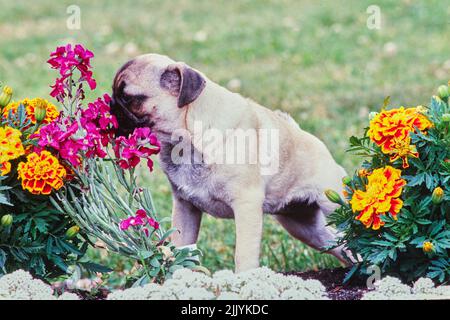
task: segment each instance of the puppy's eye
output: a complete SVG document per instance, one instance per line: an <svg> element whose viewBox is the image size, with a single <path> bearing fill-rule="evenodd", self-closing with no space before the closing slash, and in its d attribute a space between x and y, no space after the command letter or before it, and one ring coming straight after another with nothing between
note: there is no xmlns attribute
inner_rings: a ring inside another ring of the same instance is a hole
<svg viewBox="0 0 450 320"><path fill-rule="evenodd" d="M133 100L137 102L135 103L141 104L145 102L147 100L148 96L144 95L135 95L137 96L133 96Z"/></svg>
<svg viewBox="0 0 450 320"><path fill-rule="evenodd" d="M127 104L131 102L132 98L132 96L128 95L124 93L123 93L121 97L122 102L125 104Z"/></svg>

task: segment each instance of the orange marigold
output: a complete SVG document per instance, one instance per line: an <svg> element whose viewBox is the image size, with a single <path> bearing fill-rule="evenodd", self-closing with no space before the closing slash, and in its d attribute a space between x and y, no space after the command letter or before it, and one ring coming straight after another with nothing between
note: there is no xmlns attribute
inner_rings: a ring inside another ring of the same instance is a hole
<svg viewBox="0 0 450 320"><path fill-rule="evenodd" d="M18 166L18 173L19 177L22 181L22 188L34 194L40 194L47 195L51 193L52 189L57 190L61 188L63 184L63 180L66 176L66 170L59 162L57 158L47 151L43 151L39 154L33 152L27 156L27 162L20 162Z"/></svg>
<svg viewBox="0 0 450 320"><path fill-rule="evenodd" d="M37 98L31 99L26 98L22 100L9 103L3 110L3 116L6 117L9 113L11 109L13 114L16 112L20 104L23 104L26 110L27 116L31 121L34 125L36 123L35 110L37 105L45 106L46 112L45 117L41 123L47 124L51 122L59 116L59 112L56 107L56 106L51 103L45 99L41 98Z"/></svg>
<svg viewBox="0 0 450 320"><path fill-rule="evenodd" d="M414 145L410 145L410 132L414 132L416 128L423 132L432 126L432 124L425 115L420 112L417 108L407 108L401 107L397 109L385 110L377 114L370 122L368 135L372 141L381 147L382 152L391 156L391 162L401 158L403 162L403 169L409 166L407 159L408 156L419 157Z"/></svg>
<svg viewBox="0 0 450 320"><path fill-rule="evenodd" d="M367 178L368 182L365 191L359 190L355 191L350 201L353 211L360 213L355 218L363 223L367 228L372 227L373 231L379 229L384 223L379 217L389 212L395 219L403 205L403 201L399 197L402 192L402 188L406 185L406 181L401 178L401 170L386 165L386 167L374 170Z"/></svg>

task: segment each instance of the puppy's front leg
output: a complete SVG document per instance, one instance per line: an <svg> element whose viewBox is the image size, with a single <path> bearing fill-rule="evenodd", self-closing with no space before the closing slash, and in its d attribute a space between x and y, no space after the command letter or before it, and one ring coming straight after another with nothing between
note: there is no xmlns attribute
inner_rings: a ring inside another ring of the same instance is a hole
<svg viewBox="0 0 450 320"><path fill-rule="evenodd" d="M183 246L194 244L197 242L199 230L201 222L202 213L199 209L189 202L184 200L177 196L174 191L173 196L172 223L172 227L177 229L178 231L173 233L171 238L174 245L178 247Z"/></svg>
<svg viewBox="0 0 450 320"><path fill-rule="evenodd" d="M236 230L235 266L236 273L259 267L259 261L261 242L262 237L263 217L262 207L263 201L262 192L254 190L256 191L249 191L241 192L240 196L233 203L233 208L235 220Z"/></svg>

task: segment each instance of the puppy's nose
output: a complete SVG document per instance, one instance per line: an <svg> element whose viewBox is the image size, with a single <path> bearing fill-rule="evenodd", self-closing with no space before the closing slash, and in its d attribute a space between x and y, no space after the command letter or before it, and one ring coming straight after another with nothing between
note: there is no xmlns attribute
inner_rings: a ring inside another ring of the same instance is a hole
<svg viewBox="0 0 450 320"><path fill-rule="evenodd" d="M111 114L112 114L117 118L118 124L118 128L115 133L116 137L123 136L127 136L133 132L135 128L142 127L146 127L146 119L144 118L141 119L137 117L130 111L113 97L111 100L110 105Z"/></svg>
<svg viewBox="0 0 450 320"><path fill-rule="evenodd" d="M122 136L127 137L132 133L134 129L128 128L125 127L120 125L120 122L118 128L115 132L115 138L120 137Z"/></svg>
<svg viewBox="0 0 450 320"><path fill-rule="evenodd" d="M122 136L128 136L129 132L126 131L128 130L124 130L126 125L126 121L124 121L124 117L123 113L120 112L120 108L113 96L112 96L109 106L110 104L110 110L111 114L115 116L117 120L118 124L118 128L115 132L115 136L117 137Z"/></svg>

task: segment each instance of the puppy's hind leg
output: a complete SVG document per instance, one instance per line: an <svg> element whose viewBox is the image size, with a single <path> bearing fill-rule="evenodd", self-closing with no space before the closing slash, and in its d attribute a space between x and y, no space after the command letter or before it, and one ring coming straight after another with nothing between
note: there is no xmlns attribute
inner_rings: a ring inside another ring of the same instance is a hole
<svg viewBox="0 0 450 320"><path fill-rule="evenodd" d="M302 204L298 206L298 210L291 210L288 212L277 215L275 217L282 226L287 230L290 235L317 250L322 250L327 246L334 242L336 235L335 231L330 227L326 226L326 220L325 216L319 207L315 204L308 205ZM338 258L343 263L347 265L348 261L343 257L342 248L338 247L326 252Z"/></svg>

